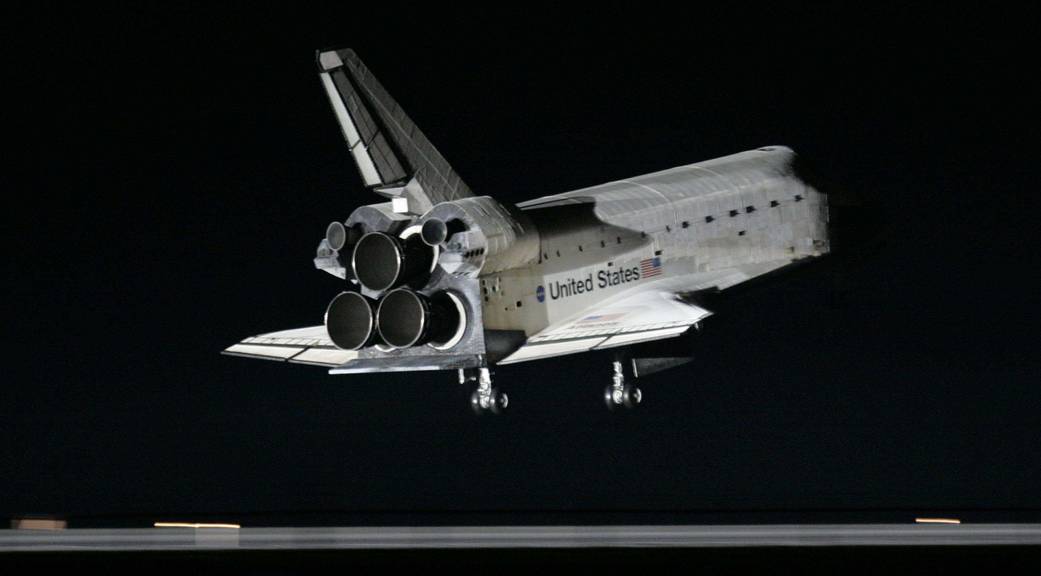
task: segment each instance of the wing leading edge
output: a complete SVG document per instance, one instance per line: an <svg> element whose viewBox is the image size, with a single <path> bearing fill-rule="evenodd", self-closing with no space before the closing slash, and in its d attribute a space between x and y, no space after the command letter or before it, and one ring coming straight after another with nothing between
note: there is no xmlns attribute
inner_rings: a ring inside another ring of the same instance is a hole
<svg viewBox="0 0 1041 576"><path fill-rule="evenodd" d="M586 309L581 313L548 328L529 338L526 344L499 363L506 364L628 345L679 336L685 332L694 324L711 315L709 311L679 299L674 293L665 291L644 291Z"/></svg>

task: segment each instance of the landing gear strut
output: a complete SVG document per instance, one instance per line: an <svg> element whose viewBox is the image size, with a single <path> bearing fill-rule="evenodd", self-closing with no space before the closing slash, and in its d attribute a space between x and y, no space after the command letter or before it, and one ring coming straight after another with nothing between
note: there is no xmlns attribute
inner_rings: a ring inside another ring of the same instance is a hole
<svg viewBox="0 0 1041 576"><path fill-rule="evenodd" d="M463 369L459 369L460 384L477 379L478 386L470 398L471 407L477 415L489 412L499 414L505 411L509 403L508 395L492 387L491 373L487 367L480 367L476 379L472 376L468 377Z"/></svg>
<svg viewBox="0 0 1041 576"><path fill-rule="evenodd" d="M642 399L642 391L634 385L626 384L623 369L623 365L621 361L617 359L612 362L613 370L612 383L605 388L604 393L604 399L608 409L613 410L620 406L631 409L638 405Z"/></svg>

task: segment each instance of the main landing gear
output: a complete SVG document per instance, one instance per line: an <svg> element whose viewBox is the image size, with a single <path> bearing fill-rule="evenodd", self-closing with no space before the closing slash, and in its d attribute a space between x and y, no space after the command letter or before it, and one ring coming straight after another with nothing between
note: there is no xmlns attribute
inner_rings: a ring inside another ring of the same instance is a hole
<svg viewBox="0 0 1041 576"><path fill-rule="evenodd" d="M472 394L470 398L471 407L477 415L489 412L496 414L502 413L508 408L509 400L508 395L491 386L491 371L486 367L477 368L477 375L468 374L466 369L459 369L459 380L460 384L476 380L478 384L477 388Z"/></svg>
<svg viewBox="0 0 1041 576"><path fill-rule="evenodd" d="M604 393L604 400L606 405L609 410L613 410L619 407L623 407L627 409L635 408L642 401L642 391L634 385L626 384L623 369L623 363L617 359L612 362L613 371L612 383L605 388Z"/></svg>
<svg viewBox="0 0 1041 576"><path fill-rule="evenodd" d="M489 412L495 414L500 414L506 411L510 401L507 394L492 386L491 372L486 366L475 369L458 369L460 385L476 381L477 387L470 397L470 405L474 412L479 415ZM608 409L613 411L618 408L633 409L642 402L642 392L640 388L632 384L626 384L622 359L617 359L612 362L612 382L605 389L603 395L604 401Z"/></svg>

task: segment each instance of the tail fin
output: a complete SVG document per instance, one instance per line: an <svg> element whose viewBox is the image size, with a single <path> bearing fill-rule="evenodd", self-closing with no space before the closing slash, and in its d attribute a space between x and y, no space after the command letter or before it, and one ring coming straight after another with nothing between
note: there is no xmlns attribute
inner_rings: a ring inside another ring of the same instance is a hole
<svg viewBox="0 0 1041 576"><path fill-rule="evenodd" d="M472 196L471 190L399 106L351 49L333 49L317 53L320 76L350 150L366 186L387 197L408 199L406 212L421 214L437 203Z"/></svg>

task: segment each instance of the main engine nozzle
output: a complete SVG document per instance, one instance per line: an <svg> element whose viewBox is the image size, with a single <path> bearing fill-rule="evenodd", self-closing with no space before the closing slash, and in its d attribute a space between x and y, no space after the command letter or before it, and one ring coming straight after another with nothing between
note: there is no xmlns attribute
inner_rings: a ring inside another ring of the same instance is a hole
<svg viewBox="0 0 1041 576"><path fill-rule="evenodd" d="M398 238L384 232L370 232L362 237L354 248L351 265L358 280L364 287L374 291L380 292L422 279L430 272L434 262L434 249L423 242L420 234L414 234L405 239Z"/></svg>
<svg viewBox="0 0 1041 576"><path fill-rule="evenodd" d="M443 349L451 348L461 340L466 327L466 312L461 300L458 296L446 291L439 292L429 297L406 288L397 288L382 298L377 313L377 326L384 343L395 348L403 348L429 343L436 348Z"/></svg>
<svg viewBox="0 0 1041 576"><path fill-rule="evenodd" d="M326 311L325 318L325 324L330 338L338 348L346 350L356 350L378 342L379 338L376 328L376 302L356 292L342 292L331 301Z"/></svg>

